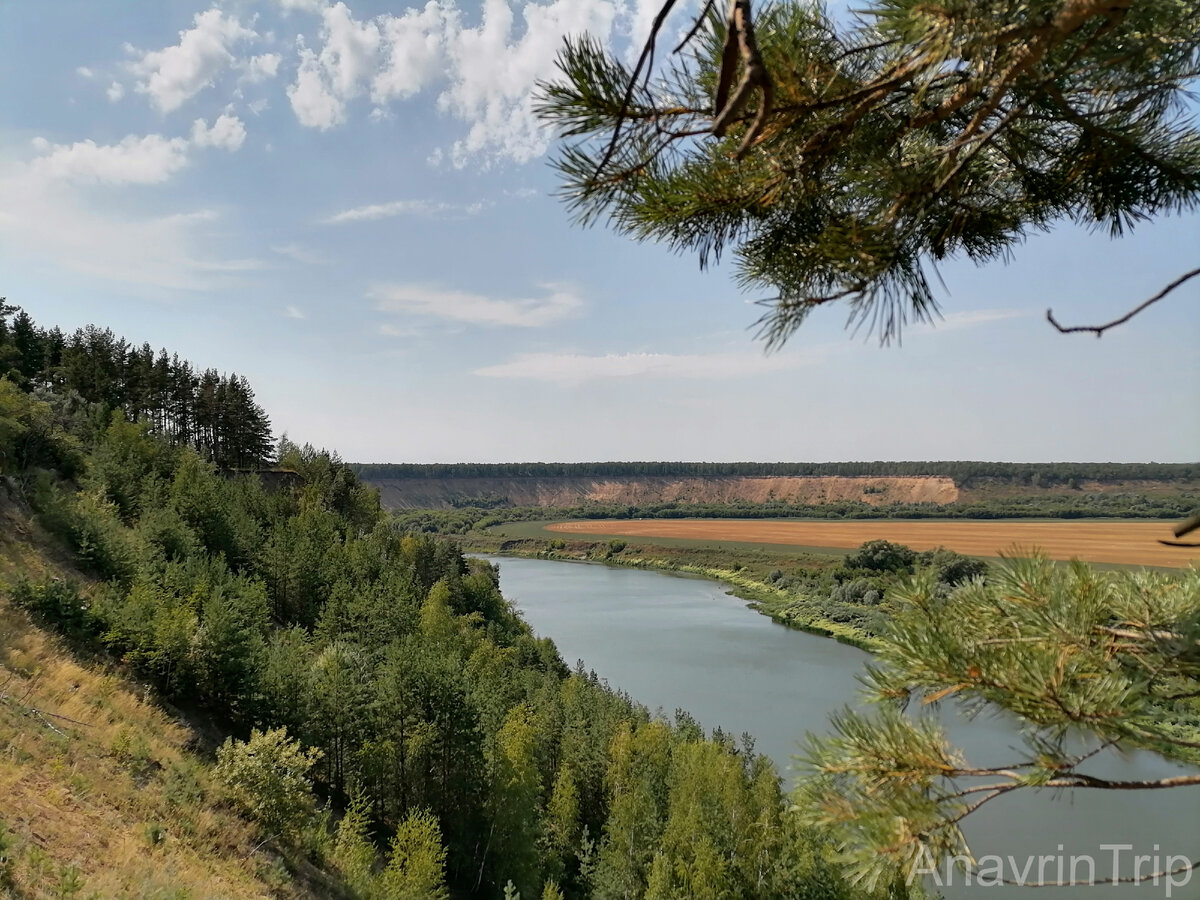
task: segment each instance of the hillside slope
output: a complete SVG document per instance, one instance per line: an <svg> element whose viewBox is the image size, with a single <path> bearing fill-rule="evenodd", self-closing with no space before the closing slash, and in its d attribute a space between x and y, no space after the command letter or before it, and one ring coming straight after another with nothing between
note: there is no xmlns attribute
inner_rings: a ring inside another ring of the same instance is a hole
<svg viewBox="0 0 1200 900"><path fill-rule="evenodd" d="M8 585L16 574L37 580L47 576L86 583L50 540L0 489L0 748L0 897L203 898L314 898L341 895L305 863L287 863L271 851L256 828L219 802L208 762L190 749L199 743L199 734L152 702L147 691L106 664L76 662L64 640L39 627L25 611L15 607Z"/></svg>

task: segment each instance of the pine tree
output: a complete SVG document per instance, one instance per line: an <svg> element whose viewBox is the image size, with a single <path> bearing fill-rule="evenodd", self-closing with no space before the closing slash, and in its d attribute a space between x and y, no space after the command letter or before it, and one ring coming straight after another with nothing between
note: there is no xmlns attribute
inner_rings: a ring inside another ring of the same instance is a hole
<svg viewBox="0 0 1200 900"><path fill-rule="evenodd" d="M1030 233L1071 221L1121 234L1141 221L1195 207L1200 199L1200 137L1186 96L1200 68L1200 5L1172 0L969 0L875 0L859 5L851 24L840 23L823 5L786 1L750 14L750 0L738 0L727 19L713 11L676 56L670 53L659 21L637 65L632 68L587 36L569 40L560 55L561 76L541 88L540 112L566 139L557 161L569 205L585 223L605 218L620 232L698 254L703 267L732 250L742 285L769 293L762 332L770 342L782 342L818 304L845 302L852 320L893 338L908 318L929 319L938 307L926 273L941 260L963 256L979 264L1006 258Z"/></svg>
<svg viewBox="0 0 1200 900"><path fill-rule="evenodd" d="M331 858L346 884L361 895L368 896L374 884L373 870L377 854L369 835L369 803L364 795L359 794L354 797L339 823Z"/></svg>
<svg viewBox="0 0 1200 900"><path fill-rule="evenodd" d="M429 811L415 811L399 824L391 846L388 865L379 878L378 897L382 900L446 900L448 894L445 884L445 867L446 851L442 843L441 834L437 819Z"/></svg>
<svg viewBox="0 0 1200 900"><path fill-rule="evenodd" d="M1018 791L1040 788L1091 790L1167 789L1200 785L1200 776L1192 773L1150 781L1097 778L1084 765L1096 753L1113 746L1144 747L1178 762L1200 763L1195 724L1200 718L1200 569L1176 577L1153 572L1101 573L1077 563L1067 568L1036 559L1012 561L986 581L968 582L948 591L927 573L891 595L894 612L867 681L879 712L846 711L834 717L832 736L812 739L807 756L812 775L800 783L795 803L805 821L836 836L854 876L870 886L883 885L899 868L967 851L960 824L979 807ZM931 715L905 715L897 703L959 702L967 711L1001 710L1021 720L1023 746L1007 764L977 769L949 742L939 721Z"/></svg>
<svg viewBox="0 0 1200 900"><path fill-rule="evenodd" d="M494 824L493 843L496 872L531 897L540 883L539 860L537 851L540 816L539 802L541 785L535 757L535 729L531 710L524 705L513 707L497 734L493 759L491 816Z"/></svg>

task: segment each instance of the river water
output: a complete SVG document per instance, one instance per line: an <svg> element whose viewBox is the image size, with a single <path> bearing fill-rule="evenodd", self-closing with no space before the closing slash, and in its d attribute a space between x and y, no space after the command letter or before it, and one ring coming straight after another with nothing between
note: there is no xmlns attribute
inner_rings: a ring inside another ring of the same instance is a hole
<svg viewBox="0 0 1200 900"><path fill-rule="evenodd" d="M804 733L824 731L829 712L860 701L858 680L869 654L832 640L789 629L751 610L717 583L661 573L578 563L491 557L499 569L502 592L520 609L536 633L553 639L567 664L578 661L652 709L687 709L707 730L717 726L736 735L752 733L758 750L772 756L789 783L793 779L792 758ZM997 800L971 817L965 830L977 860L990 853L1001 856L1004 877L1037 881L1039 864L1046 879L1056 879L1060 856L1069 876L1072 856L1093 858L1096 879L1111 876L1114 866L1123 877L1133 874L1134 855L1157 857L1142 864L1142 875L1166 869L1169 855L1200 856L1200 787L1152 791L1023 791ZM1154 885L1031 890L1027 888L966 886L961 870L948 877L943 867L933 887L948 898L1029 897L1039 900L1109 898L1200 897L1200 873L1193 873L1188 885L1178 875L1168 895L1166 878ZM943 714L951 735L974 765L989 766L1017 762L1019 740L1012 722L988 717L967 722L948 710ZM1101 777L1132 779L1162 778L1186 771L1151 754L1111 752L1094 760L1086 771ZM1087 879L1088 863L1078 861L1077 879Z"/></svg>

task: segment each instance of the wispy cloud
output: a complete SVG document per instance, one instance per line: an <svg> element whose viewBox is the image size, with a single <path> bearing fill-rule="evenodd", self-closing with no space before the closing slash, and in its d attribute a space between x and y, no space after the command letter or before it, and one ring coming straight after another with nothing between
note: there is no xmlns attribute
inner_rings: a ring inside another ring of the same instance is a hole
<svg viewBox="0 0 1200 900"><path fill-rule="evenodd" d="M365 205L346 209L321 220L321 224L333 225L353 222L370 221L406 215L425 216L431 217L460 215L465 216L475 215L484 209L486 204L482 201L469 204L460 204L428 201L424 200L399 200L385 203Z"/></svg>
<svg viewBox="0 0 1200 900"><path fill-rule="evenodd" d="M306 314L295 305L287 305L284 314L286 318L296 319L303 319L307 318Z"/></svg>
<svg viewBox="0 0 1200 900"><path fill-rule="evenodd" d="M210 251L210 225L218 216L210 210L154 217L116 216L109 205L93 205L86 194L65 181L31 175L28 167L22 167L0 175L0 192L6 199L0 214L0 239L30 257L48 260L59 266L92 276L162 290L208 290L227 286L230 279L259 266L255 260L223 259Z"/></svg>
<svg viewBox="0 0 1200 900"><path fill-rule="evenodd" d="M820 347L808 350L804 355L782 354L767 355L760 352L727 352L692 354L646 353L628 353L593 355L562 353L535 353L521 354L506 362L477 369L472 373L483 377L528 379L569 384L602 379L641 377L704 379L723 379L754 376L795 370L823 362L827 356L827 348Z"/></svg>
<svg viewBox="0 0 1200 900"><path fill-rule="evenodd" d="M417 327L403 326L399 326L388 323L384 323L377 328L379 333L388 337L407 338L419 337L425 334L424 330Z"/></svg>
<svg viewBox="0 0 1200 900"><path fill-rule="evenodd" d="M308 249L296 243L290 243L281 245L274 245L270 248L274 253L304 264L315 265L322 265L329 264L330 260L326 257L314 251Z"/></svg>
<svg viewBox="0 0 1200 900"><path fill-rule="evenodd" d="M383 312L439 318L460 323L495 326L539 327L554 323L576 314L584 305L583 299L568 286L551 284L540 285L546 293L539 297L508 299L491 298L483 295L419 285L381 284L371 289L367 296L377 302L377 309Z"/></svg>
<svg viewBox="0 0 1200 900"><path fill-rule="evenodd" d="M948 313L940 319L936 319L931 323L922 323L912 327L911 331L942 332L967 329L1016 318L1025 318L1036 314L1033 310L1011 309L984 309Z"/></svg>

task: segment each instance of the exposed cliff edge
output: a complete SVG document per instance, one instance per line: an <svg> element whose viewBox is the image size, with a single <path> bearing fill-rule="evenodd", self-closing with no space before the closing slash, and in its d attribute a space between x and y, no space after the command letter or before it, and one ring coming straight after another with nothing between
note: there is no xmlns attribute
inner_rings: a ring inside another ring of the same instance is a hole
<svg viewBox="0 0 1200 900"><path fill-rule="evenodd" d="M801 504L818 504L845 501L859 501L874 505L901 503L954 504L959 498L959 491L952 478L939 476L898 477L880 476L720 476L686 477L669 476L591 477L586 476L374 479L367 476L368 482L379 489L383 504L390 509L430 509L472 506L491 507L572 507L592 504L641 506L658 503L703 504L787 502Z"/></svg>

